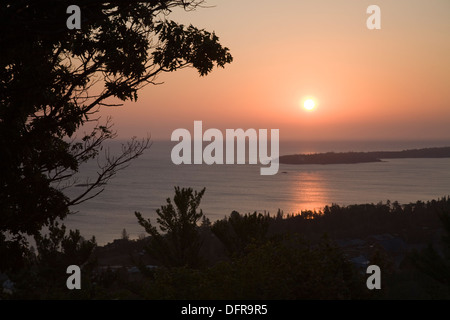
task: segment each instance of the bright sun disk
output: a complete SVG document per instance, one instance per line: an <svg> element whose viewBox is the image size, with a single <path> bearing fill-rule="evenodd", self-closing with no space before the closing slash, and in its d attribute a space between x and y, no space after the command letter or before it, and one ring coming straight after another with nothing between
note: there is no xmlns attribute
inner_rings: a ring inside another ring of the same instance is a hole
<svg viewBox="0 0 450 320"><path fill-rule="evenodd" d="M304 104L304 108L307 110L313 110L315 106L315 104L314 100L310 99L306 99L308 100L305 100Z"/></svg>

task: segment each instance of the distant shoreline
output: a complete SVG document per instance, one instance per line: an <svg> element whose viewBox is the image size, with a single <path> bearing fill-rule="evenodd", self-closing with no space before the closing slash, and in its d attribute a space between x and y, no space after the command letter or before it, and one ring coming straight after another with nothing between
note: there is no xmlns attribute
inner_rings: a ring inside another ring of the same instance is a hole
<svg viewBox="0 0 450 320"><path fill-rule="evenodd" d="M435 148L412 149L400 151L383 151L361 152L329 152L325 153L303 154L284 155L279 157L279 162L282 164L294 164L298 165L311 164L351 164L377 162L381 162L384 159L416 158L450 158L450 147L433 147Z"/></svg>

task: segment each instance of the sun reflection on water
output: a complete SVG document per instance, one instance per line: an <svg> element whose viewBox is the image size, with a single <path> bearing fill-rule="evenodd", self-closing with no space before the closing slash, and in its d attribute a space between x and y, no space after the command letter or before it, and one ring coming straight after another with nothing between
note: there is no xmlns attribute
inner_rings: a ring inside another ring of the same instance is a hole
<svg viewBox="0 0 450 320"><path fill-rule="evenodd" d="M328 204L327 183L323 173L311 171L306 172L298 172L297 180L295 185L294 198L293 200L297 209L295 213L298 214L304 213L302 214L311 219L312 215L306 211L315 212L323 211L324 206Z"/></svg>

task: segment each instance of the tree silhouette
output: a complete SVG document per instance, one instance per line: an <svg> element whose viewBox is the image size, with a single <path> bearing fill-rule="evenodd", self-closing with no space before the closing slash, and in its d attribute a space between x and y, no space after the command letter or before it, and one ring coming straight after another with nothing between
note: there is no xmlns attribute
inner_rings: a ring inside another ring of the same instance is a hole
<svg viewBox="0 0 450 320"><path fill-rule="evenodd" d="M441 246L440 250L430 244L428 247L420 252L414 252L412 256L412 261L419 270L444 286L447 290L447 294L450 294L450 211L448 208L445 210L440 212L439 216L441 220L444 233L442 237Z"/></svg>
<svg viewBox="0 0 450 320"><path fill-rule="evenodd" d="M175 187L175 193L172 204L171 198L167 198L167 204L156 210L158 216L157 221L159 228L163 233L160 233L156 227L151 223L150 219L145 220L140 212L135 212L139 224L145 228L146 232L150 234L150 243L147 249L148 253L162 264L171 267L198 267L201 263L199 254L201 243L197 223L203 216L202 209L198 212L197 210L206 188L204 188L199 192L195 191L191 188L183 188Z"/></svg>
<svg viewBox="0 0 450 320"><path fill-rule="evenodd" d="M73 183L80 164L99 157L105 140L116 138L110 121L98 122L92 131L77 137L82 126L88 122L99 121L95 113L103 106L115 106L126 100L135 101L139 89L149 84L155 84L159 74L189 67L195 67L201 76L207 75L215 65L222 67L233 60L228 49L220 45L216 34L167 20L168 14L177 7L193 11L202 1L165 0L145 1L117 1L83 0L77 3L81 9L81 30L69 30L66 26L68 2L62 1L5 0L0 3L0 48L0 175L0 249L15 247L2 234L9 233L17 244L23 242L22 233L33 235L40 233L41 228L67 216L71 206L96 196L115 173L144 152L150 145L150 139L132 140L123 146L122 152L114 157L107 152L96 176L82 185L86 188L71 199L64 192L64 188Z"/></svg>
<svg viewBox="0 0 450 320"><path fill-rule="evenodd" d="M251 244L259 244L265 241L268 230L270 220L270 216L256 213L241 215L238 211L233 211L228 218L214 222L214 223L211 229L214 234L219 238L226 248L230 256L236 255L238 256L243 254L247 246Z"/></svg>

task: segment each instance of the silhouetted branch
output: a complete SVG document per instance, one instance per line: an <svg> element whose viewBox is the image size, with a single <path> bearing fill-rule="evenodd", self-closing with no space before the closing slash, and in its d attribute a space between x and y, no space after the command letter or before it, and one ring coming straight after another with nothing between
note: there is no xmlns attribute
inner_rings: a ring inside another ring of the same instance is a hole
<svg viewBox="0 0 450 320"><path fill-rule="evenodd" d="M106 149L105 154L105 164L98 164L101 171L97 173L97 179L92 183L86 183L87 189L82 192L81 194L70 200L69 204L70 206L79 204L93 198L104 191L104 185L119 171L129 166L130 161L138 157L143 154L143 152L151 146L150 136L138 142L133 136L132 140L122 145L122 153L118 156L111 156L109 153L109 149ZM100 188L102 188L94 194L89 194L94 190Z"/></svg>

